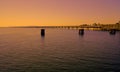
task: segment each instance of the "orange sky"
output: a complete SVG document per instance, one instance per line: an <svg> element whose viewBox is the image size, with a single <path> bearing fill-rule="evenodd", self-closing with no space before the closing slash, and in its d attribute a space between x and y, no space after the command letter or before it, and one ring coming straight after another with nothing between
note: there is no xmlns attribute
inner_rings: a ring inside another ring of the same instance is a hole
<svg viewBox="0 0 120 72"><path fill-rule="evenodd" d="M86 24L91 24L95 22L98 23L105 23L103 24L110 23L115 23L119 21L120 19L120 0L0 0L0 27L9 26L42 26L61 25L78 25L88 23Z"/></svg>

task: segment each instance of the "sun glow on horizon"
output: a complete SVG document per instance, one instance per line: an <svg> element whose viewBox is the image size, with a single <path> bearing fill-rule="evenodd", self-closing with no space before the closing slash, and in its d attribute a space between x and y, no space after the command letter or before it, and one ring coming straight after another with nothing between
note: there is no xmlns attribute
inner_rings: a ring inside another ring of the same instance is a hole
<svg viewBox="0 0 120 72"><path fill-rule="evenodd" d="M17 26L59 26L64 25L62 26L71 25L89 24L96 23L94 22L99 23L107 24L110 23L116 23L120 18L120 0L85 0L0 0L0 27Z"/></svg>

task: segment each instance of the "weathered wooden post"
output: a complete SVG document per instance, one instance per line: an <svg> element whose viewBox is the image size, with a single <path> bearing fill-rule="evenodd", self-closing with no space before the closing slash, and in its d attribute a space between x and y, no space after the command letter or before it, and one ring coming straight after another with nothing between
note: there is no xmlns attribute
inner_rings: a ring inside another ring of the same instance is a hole
<svg viewBox="0 0 120 72"><path fill-rule="evenodd" d="M41 29L41 36L44 37L45 35L45 29Z"/></svg>
<svg viewBox="0 0 120 72"><path fill-rule="evenodd" d="M79 29L79 35L84 35L84 29Z"/></svg>

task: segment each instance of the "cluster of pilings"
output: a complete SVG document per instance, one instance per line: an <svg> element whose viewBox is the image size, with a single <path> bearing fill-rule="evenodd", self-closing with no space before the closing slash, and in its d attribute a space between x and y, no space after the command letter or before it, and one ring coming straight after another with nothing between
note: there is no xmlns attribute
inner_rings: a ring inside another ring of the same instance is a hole
<svg viewBox="0 0 120 72"><path fill-rule="evenodd" d="M112 29L108 32L112 35L115 35L117 30L116 29ZM84 31L86 30L82 29L79 29L79 35L84 35ZM41 36L44 37L45 35L45 29L41 29Z"/></svg>
<svg viewBox="0 0 120 72"><path fill-rule="evenodd" d="M79 29L79 35L84 35L84 29ZM45 29L41 29L41 36L44 37L45 35Z"/></svg>
<svg viewBox="0 0 120 72"><path fill-rule="evenodd" d="M112 35L115 35L117 30L115 29L111 29L109 33Z"/></svg>

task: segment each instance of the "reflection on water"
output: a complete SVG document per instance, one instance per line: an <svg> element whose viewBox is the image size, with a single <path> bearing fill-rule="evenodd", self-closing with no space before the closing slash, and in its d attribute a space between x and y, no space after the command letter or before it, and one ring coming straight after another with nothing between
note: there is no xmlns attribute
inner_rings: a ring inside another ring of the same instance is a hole
<svg viewBox="0 0 120 72"><path fill-rule="evenodd" d="M120 44L119 46L120 40L120 34L119 32L114 35L110 36L108 32L96 31L85 31L85 34L81 36L77 33L80 31L76 30L72 30L56 29L46 29L46 33L45 37L41 37L40 32L41 29L37 28L38 29L32 28L1 28L0 31L0 72L119 72L120 70Z"/></svg>

